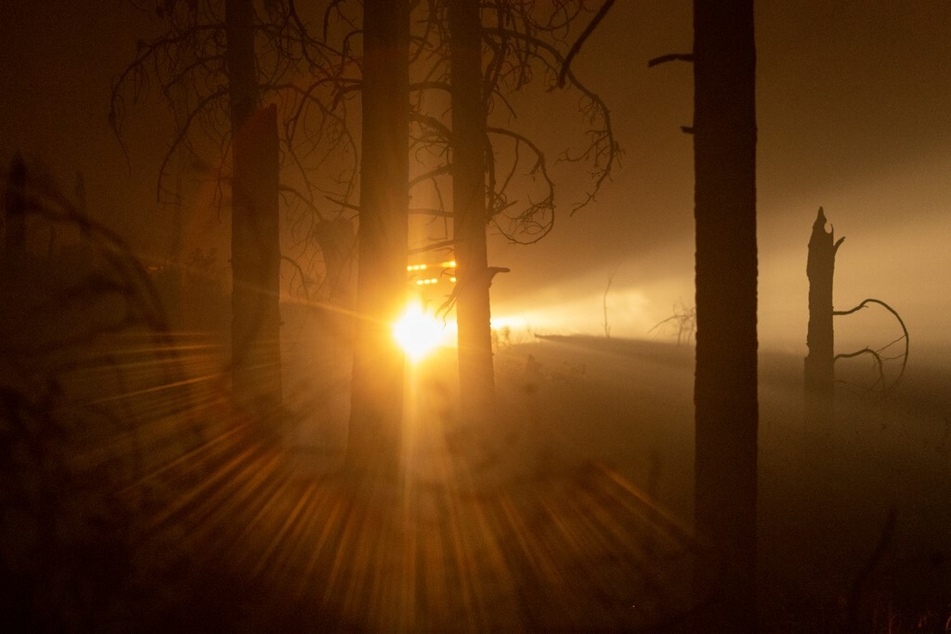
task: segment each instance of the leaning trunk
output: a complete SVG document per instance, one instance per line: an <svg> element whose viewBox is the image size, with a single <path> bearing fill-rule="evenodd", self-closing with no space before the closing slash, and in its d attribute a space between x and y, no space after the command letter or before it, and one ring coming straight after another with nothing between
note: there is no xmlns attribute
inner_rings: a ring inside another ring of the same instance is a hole
<svg viewBox="0 0 951 634"><path fill-rule="evenodd" d="M755 583L756 551L757 448L758 409L756 309L757 260L755 186L755 61L753 0L694 0L695 111L694 134L695 149L696 293L697 334L695 392L696 457L695 462L695 519L698 536L711 548L712 558L701 566L697 589L715 594L705 597L704 628L713 631L755 632L756 618Z"/></svg>
<svg viewBox="0 0 951 634"><path fill-rule="evenodd" d="M464 421L471 422L484 410L491 400L494 392L494 375L491 344L489 288L490 280L487 263L486 226L485 161L486 136L482 89L481 46L481 24L478 0L451 0L449 4L452 104L452 160L455 256L457 264L457 310L460 401Z"/></svg>
<svg viewBox="0 0 951 634"><path fill-rule="evenodd" d="M254 45L253 5L250 0L228 0L226 4L227 64L233 145L232 218L232 387L237 400L258 416L272 415L282 402L282 389L280 352L279 275L280 255L279 236L278 143L275 105L259 110Z"/></svg>
<svg viewBox="0 0 951 634"><path fill-rule="evenodd" d="M407 283L409 75L408 71L409 5L406 0L364 0L364 37L360 206L358 237L357 317L352 382L351 413L347 458L350 469L394 476L398 467L401 439L403 373L404 357L395 346L391 333L392 325L405 304Z"/></svg>

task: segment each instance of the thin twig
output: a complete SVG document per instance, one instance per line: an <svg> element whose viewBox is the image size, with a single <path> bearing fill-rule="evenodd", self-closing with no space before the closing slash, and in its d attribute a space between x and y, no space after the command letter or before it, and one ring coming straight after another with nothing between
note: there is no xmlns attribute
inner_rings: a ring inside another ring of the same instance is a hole
<svg viewBox="0 0 951 634"><path fill-rule="evenodd" d="M614 4L614 0L605 0L598 12L592 20L572 46L566 56L559 73L557 85L564 88L564 86L570 66L573 60L580 51L582 46L606 15Z"/></svg>
<svg viewBox="0 0 951 634"><path fill-rule="evenodd" d="M667 54L653 58L647 62L649 68L665 63L676 61L693 62L695 58L693 54Z"/></svg>

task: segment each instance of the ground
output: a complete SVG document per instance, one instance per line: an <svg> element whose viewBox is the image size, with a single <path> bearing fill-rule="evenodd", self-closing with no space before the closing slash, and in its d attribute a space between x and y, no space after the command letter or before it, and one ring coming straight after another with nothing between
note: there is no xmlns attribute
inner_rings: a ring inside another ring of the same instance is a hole
<svg viewBox="0 0 951 634"><path fill-rule="evenodd" d="M82 364L59 365L61 395L34 376L7 369L4 394L6 467L3 482L8 504L0 536L7 577L21 588L3 614L13 624L75 629L310 631L345 630L503 631L582 630L699 631L705 602L715 599L715 588L691 588L691 570L704 546L692 538L692 348L671 343L587 337L548 337L506 346L496 352L499 407L478 426L457 426L452 350L406 374L404 474L398 481L367 481L340 469L346 417L346 353L326 318L312 337L287 340L287 407L268 421L251 420L231 405L220 375L220 341L186 337L126 336L113 348L102 340ZM761 359L760 526L760 609L763 631L945 631L951 612L949 438L947 375L937 366L911 366L903 385L886 400L842 385L834 430L815 430L801 420L801 357L763 353Z"/></svg>
<svg viewBox="0 0 951 634"><path fill-rule="evenodd" d="M951 483L948 479L951 399L941 386L947 384L947 368L938 363L914 362L896 391L886 398L843 383L838 389L835 428L828 430L813 429L802 418L802 359L794 355L764 353L760 355L760 484L759 517L762 623L775 631L846 629L849 621L886 631L946 631L951 610L951 570L947 559L951 545ZM689 526L692 509L692 349L653 341L630 341L588 337L555 337L510 351L517 357L531 355L543 378L533 399L548 433L587 458L613 467ZM856 382L865 381L864 368L842 368L840 376Z"/></svg>

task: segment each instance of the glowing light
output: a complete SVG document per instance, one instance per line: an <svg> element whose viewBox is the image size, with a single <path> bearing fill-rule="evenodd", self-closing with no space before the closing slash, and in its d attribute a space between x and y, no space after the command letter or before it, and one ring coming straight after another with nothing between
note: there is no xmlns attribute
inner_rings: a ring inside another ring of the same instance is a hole
<svg viewBox="0 0 951 634"><path fill-rule="evenodd" d="M409 305L403 315L394 325L393 330L394 338L410 359L415 362L420 360L436 349L445 335L443 324L433 316L424 312L421 304L414 303Z"/></svg>

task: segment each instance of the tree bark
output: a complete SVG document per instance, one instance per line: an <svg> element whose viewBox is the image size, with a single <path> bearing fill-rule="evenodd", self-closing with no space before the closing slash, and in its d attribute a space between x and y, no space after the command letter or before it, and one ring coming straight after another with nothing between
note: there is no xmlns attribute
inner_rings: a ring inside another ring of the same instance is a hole
<svg viewBox="0 0 951 634"><path fill-rule="evenodd" d="M364 35L360 204L358 243L357 310L347 463L349 468L394 477L398 471L401 437L404 356L394 344L391 326L405 305L407 282L409 74L408 68L409 6L407 0L364 0Z"/></svg>
<svg viewBox="0 0 951 634"><path fill-rule="evenodd" d="M258 109L258 90L254 43L254 14L251 0L227 0L225 7L227 42L226 58L233 143L232 218L232 388L237 401L261 417L271 415L282 403L282 388L280 348L279 268L280 264L279 221L279 163L276 106Z"/></svg>
<svg viewBox="0 0 951 634"><path fill-rule="evenodd" d="M833 231L825 231L826 218L820 206L808 245L807 274L809 282L809 316L807 336L808 354L804 362L804 376L806 423L824 433L831 432L834 408L834 349L833 294L835 256L842 239L834 243Z"/></svg>
<svg viewBox="0 0 951 634"><path fill-rule="evenodd" d="M236 135L250 116L258 108L259 94L254 39L254 17L253 0L225 0L225 27L227 39L226 61L232 134Z"/></svg>
<svg viewBox="0 0 951 634"><path fill-rule="evenodd" d="M232 225L232 262L233 282L232 305L232 356L234 393L239 401L253 407L257 415L270 416L282 403L282 389L280 339L279 274L280 258L279 234L278 151L276 107L272 105L253 114L244 124L235 139Z"/></svg>
<svg viewBox="0 0 951 634"><path fill-rule="evenodd" d="M755 176L756 140L753 0L694 0L694 15L696 290L697 330L695 392L695 519L698 535L712 550L712 559L701 564L697 586L707 593L702 623L707 631L753 632L756 628L756 530L758 410L757 387L757 260Z"/></svg>
<svg viewBox="0 0 951 634"><path fill-rule="evenodd" d="M450 0L448 7L450 34L452 107L452 160L455 256L457 264L457 310L460 402L464 422L472 422L490 405L494 391L494 373L491 342L489 288L491 281L487 263L485 174L486 128L482 84L481 47L481 22L478 0Z"/></svg>

